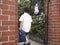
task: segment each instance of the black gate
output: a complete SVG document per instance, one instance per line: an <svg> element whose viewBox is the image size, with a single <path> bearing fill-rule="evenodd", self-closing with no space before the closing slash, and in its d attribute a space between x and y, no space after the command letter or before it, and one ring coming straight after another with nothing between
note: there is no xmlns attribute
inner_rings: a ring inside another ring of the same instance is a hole
<svg viewBox="0 0 60 45"><path fill-rule="evenodd" d="M42 44L43 45L48 45L48 41L47 43L48 39L47 32L47 25L48 19L47 21L47 16L45 16L44 11L44 0L29 0L31 1L30 6L30 14L31 14L33 19L32 26L30 34L30 39L34 40Z"/></svg>

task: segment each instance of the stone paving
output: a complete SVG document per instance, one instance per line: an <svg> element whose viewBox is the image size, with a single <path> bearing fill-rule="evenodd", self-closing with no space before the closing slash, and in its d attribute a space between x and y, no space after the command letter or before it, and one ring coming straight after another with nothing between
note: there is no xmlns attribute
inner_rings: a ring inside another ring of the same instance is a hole
<svg viewBox="0 0 60 45"><path fill-rule="evenodd" d="M32 45L43 45L39 43L31 40L29 40L31 44ZM23 43L18 43L18 45L23 45Z"/></svg>

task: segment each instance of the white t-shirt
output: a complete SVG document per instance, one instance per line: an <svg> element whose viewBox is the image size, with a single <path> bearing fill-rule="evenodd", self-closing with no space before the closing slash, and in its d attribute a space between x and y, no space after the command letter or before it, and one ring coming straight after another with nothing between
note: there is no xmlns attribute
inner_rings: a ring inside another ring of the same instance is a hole
<svg viewBox="0 0 60 45"><path fill-rule="evenodd" d="M29 32L30 31L31 21L32 23L32 18L28 13L24 13L20 18L20 19L18 20L23 22L23 25L22 30L26 31L24 32Z"/></svg>

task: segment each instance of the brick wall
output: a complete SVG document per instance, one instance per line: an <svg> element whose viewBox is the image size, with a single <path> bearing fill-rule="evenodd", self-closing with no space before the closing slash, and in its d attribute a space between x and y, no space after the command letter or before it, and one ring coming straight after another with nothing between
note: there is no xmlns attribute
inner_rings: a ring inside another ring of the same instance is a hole
<svg viewBox="0 0 60 45"><path fill-rule="evenodd" d="M17 16L18 12L17 14L18 10L17 12L18 8L17 3L18 5L17 0L0 0L0 45L17 45L17 41L18 37L17 36L18 32L17 34L18 30L18 14Z"/></svg>
<svg viewBox="0 0 60 45"><path fill-rule="evenodd" d="M49 7L48 22L48 45L60 45L60 0L50 0ZM45 1L45 6L44 4L45 9L43 10L45 10L45 14L47 14L47 2L46 4L47 0L43 0Z"/></svg>

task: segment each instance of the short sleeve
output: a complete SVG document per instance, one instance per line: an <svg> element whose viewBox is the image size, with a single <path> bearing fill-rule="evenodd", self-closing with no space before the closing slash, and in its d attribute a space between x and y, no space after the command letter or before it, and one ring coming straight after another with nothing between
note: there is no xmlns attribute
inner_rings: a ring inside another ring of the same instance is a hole
<svg viewBox="0 0 60 45"><path fill-rule="evenodd" d="M30 19L31 23L32 21L32 16Z"/></svg>
<svg viewBox="0 0 60 45"><path fill-rule="evenodd" d="M19 21L23 21L23 15L22 15L19 20Z"/></svg>

